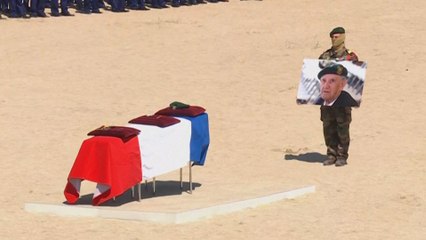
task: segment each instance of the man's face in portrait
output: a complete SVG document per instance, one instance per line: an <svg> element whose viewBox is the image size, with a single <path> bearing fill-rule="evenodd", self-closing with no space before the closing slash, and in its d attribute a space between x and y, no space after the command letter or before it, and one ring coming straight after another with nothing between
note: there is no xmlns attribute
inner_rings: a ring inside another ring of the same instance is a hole
<svg viewBox="0 0 426 240"><path fill-rule="evenodd" d="M338 97L345 86L346 84L346 80L344 77L334 74L325 74L320 80L320 87L321 97L326 103L330 103L334 101Z"/></svg>

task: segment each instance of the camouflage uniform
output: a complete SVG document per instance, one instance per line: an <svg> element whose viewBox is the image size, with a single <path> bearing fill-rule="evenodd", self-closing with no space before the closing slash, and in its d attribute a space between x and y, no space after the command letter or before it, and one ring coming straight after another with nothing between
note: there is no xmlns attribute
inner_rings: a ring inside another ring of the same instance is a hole
<svg viewBox="0 0 426 240"><path fill-rule="evenodd" d="M348 157L348 152L350 140L349 128L351 121L351 107L341 107L321 106L321 120L323 123L323 132L325 141L327 148L327 153L328 159L330 159L332 164L338 160L342 160L346 161Z"/></svg>
<svg viewBox="0 0 426 240"><path fill-rule="evenodd" d="M349 49L343 48L342 51L335 51L331 48L329 49L320 55L319 59L332 60L345 61L358 61L358 58L356 54L350 50Z"/></svg>
<svg viewBox="0 0 426 240"><path fill-rule="evenodd" d="M343 107L321 106L321 120L323 123L323 131L326 147L327 145L327 153L328 159L324 161L324 165L330 165L336 163L336 166L340 166L345 165L348 157L348 152L350 140L349 127L352 119L351 116L352 107ZM336 51L331 48L320 55L319 59L345 61L358 61L357 55L343 46L342 48Z"/></svg>

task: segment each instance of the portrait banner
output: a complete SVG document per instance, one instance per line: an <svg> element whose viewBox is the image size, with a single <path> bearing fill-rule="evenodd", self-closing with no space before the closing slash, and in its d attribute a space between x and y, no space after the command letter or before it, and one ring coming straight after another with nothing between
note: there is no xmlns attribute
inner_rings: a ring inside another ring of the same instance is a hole
<svg viewBox="0 0 426 240"><path fill-rule="evenodd" d="M299 84L297 95L297 104L303 104L322 105L346 107L347 106L359 107L361 103L361 99L365 82L367 63L365 62L340 61L316 59L304 59L302 69L301 78Z"/></svg>

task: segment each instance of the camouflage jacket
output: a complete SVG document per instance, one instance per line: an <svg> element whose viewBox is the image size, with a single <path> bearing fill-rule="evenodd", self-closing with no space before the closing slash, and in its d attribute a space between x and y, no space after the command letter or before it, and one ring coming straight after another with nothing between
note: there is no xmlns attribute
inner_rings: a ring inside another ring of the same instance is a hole
<svg viewBox="0 0 426 240"><path fill-rule="evenodd" d="M337 52L330 48L320 55L319 59L332 60L344 61L344 60L357 62L358 61L358 57L355 53L350 50L345 48L343 51Z"/></svg>

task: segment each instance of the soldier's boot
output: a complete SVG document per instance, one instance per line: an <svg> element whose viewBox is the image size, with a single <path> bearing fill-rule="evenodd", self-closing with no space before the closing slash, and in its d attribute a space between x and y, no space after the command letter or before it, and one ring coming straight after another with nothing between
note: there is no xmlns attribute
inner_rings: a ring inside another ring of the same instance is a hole
<svg viewBox="0 0 426 240"><path fill-rule="evenodd" d="M335 161L335 166L338 167L343 166L347 164L347 161L344 159L337 159L336 163Z"/></svg>
<svg viewBox="0 0 426 240"><path fill-rule="evenodd" d="M323 163L324 166L326 166L335 164L336 160L336 156L337 152L333 147L328 147L327 150L327 155L328 159L326 159Z"/></svg>
<svg viewBox="0 0 426 240"><path fill-rule="evenodd" d="M336 163L336 158L329 156L328 159L323 162L324 167L325 166L332 165Z"/></svg>
<svg viewBox="0 0 426 240"><path fill-rule="evenodd" d="M343 166L347 164L348 152L348 147L350 146L345 144L344 146L340 145L338 146L337 155L337 161L335 162L335 166L338 167Z"/></svg>

